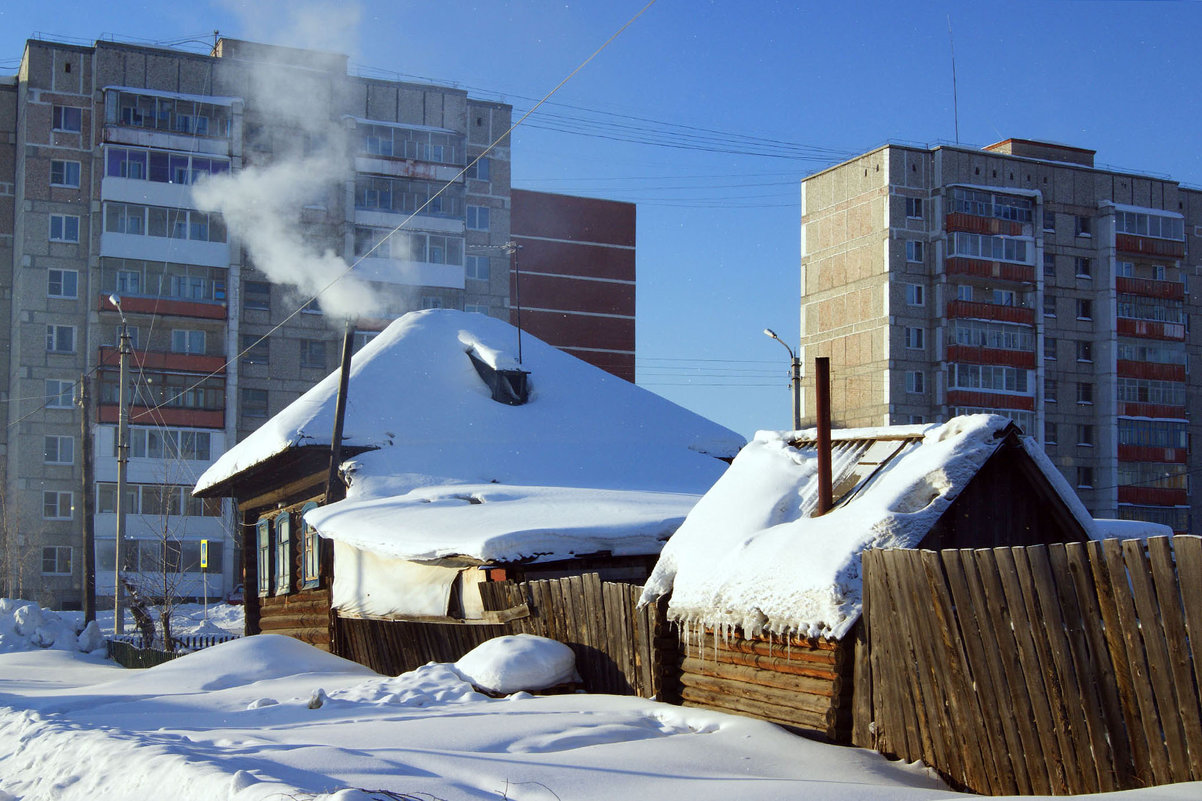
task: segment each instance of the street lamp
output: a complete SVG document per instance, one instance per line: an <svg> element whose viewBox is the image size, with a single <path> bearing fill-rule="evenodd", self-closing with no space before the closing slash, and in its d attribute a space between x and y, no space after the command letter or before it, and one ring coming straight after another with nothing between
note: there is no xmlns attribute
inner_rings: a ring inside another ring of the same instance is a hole
<svg viewBox="0 0 1202 801"><path fill-rule="evenodd" d="M800 401L801 369L800 360L791 347L786 343L771 329L765 328L762 332L770 338L778 342L784 346L790 355L791 363L792 416L792 424L793 430L799 430L801 426L801 406Z"/></svg>
<svg viewBox="0 0 1202 801"><path fill-rule="evenodd" d="M127 472L129 457L129 362L132 348L126 320L118 294L111 294L108 300L117 310L121 318L121 328L119 354L119 388L118 392L119 412L117 438L117 493L116 502L117 524L114 559L115 587L114 616L114 634L121 635L124 631L122 569L128 557L125 539L128 504L126 497L127 487Z"/></svg>

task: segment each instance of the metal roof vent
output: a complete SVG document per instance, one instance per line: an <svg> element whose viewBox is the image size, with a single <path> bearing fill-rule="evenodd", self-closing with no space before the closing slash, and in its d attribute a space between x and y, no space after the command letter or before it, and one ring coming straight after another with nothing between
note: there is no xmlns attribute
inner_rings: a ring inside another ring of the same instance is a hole
<svg viewBox="0 0 1202 801"><path fill-rule="evenodd" d="M512 406L524 405L529 399L529 371L517 369L497 369L481 359L472 351L467 352L478 374L490 389L492 400Z"/></svg>

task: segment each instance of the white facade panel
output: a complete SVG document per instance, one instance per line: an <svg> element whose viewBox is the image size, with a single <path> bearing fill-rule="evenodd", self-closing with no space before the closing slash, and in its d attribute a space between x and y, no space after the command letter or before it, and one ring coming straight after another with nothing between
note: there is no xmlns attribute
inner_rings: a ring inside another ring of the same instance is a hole
<svg viewBox="0 0 1202 801"><path fill-rule="evenodd" d="M461 289L465 288L465 271L463 266L420 262L409 262L391 259L368 257L358 262L354 269L354 274L363 280L405 286L419 286Z"/></svg>
<svg viewBox="0 0 1202 801"><path fill-rule="evenodd" d="M105 177L101 185L101 200L165 207L184 208L197 208L192 198L192 188L187 185L157 182L115 177Z"/></svg>
<svg viewBox="0 0 1202 801"><path fill-rule="evenodd" d="M100 255L105 257L139 259L228 268L231 262L229 244L224 242L207 242L106 232L101 235Z"/></svg>

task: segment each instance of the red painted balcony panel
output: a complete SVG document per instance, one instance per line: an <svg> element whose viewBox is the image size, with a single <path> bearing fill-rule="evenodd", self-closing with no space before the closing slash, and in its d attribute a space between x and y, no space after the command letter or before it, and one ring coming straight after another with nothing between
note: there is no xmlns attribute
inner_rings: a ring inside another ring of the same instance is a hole
<svg viewBox="0 0 1202 801"><path fill-rule="evenodd" d="M1022 224L1016 221L987 217L982 217L960 212L954 212L946 215L945 227L948 232L960 231L992 235L1022 236Z"/></svg>
<svg viewBox="0 0 1202 801"><path fill-rule="evenodd" d="M1020 351L958 345L949 345L947 349L947 360L951 362L993 365L1003 365L1025 369L1034 369L1036 365L1034 351Z"/></svg>
<svg viewBox="0 0 1202 801"><path fill-rule="evenodd" d="M1184 258L1185 247L1183 242L1120 233L1116 235L1116 248L1120 252L1171 258Z"/></svg>
<svg viewBox="0 0 1202 801"><path fill-rule="evenodd" d="M1030 396L1011 395L969 390L947 390L947 405L954 406L980 407L1034 411L1035 406L1034 398Z"/></svg>
<svg viewBox="0 0 1202 801"><path fill-rule="evenodd" d="M204 410L161 407L152 410L142 406L132 406L130 412L130 425L162 425L195 428L207 428L220 429L225 427L224 410ZM118 423L119 407L115 404L100 404L98 408L98 421L102 423Z"/></svg>
<svg viewBox="0 0 1202 801"><path fill-rule="evenodd" d="M1181 506L1188 505L1189 501L1188 491L1184 489L1172 489L1151 487L1122 486L1118 488L1118 502L1140 505L1169 506Z"/></svg>
<svg viewBox="0 0 1202 801"><path fill-rule="evenodd" d="M1147 297L1182 300L1185 295L1185 283L1177 281L1167 281L1127 277L1116 277L1116 290L1120 293L1137 295Z"/></svg>
<svg viewBox="0 0 1202 801"><path fill-rule="evenodd" d="M1186 410L1184 406L1179 407L1160 404L1128 402L1120 404L1119 414L1124 416L1152 418L1184 419L1186 415Z"/></svg>
<svg viewBox="0 0 1202 801"><path fill-rule="evenodd" d="M1183 382L1187 379L1184 365L1154 363L1128 360L1117 360L1117 375L1121 377L1139 378L1144 379Z"/></svg>
<svg viewBox="0 0 1202 801"><path fill-rule="evenodd" d="M1025 265L1006 262L1000 262L959 257L953 257L946 259L947 274L964 275L1024 283L1035 284L1035 268L1031 265Z"/></svg>
<svg viewBox="0 0 1202 801"><path fill-rule="evenodd" d="M1163 448L1150 446L1120 445L1118 447L1118 460L1128 462L1156 462L1161 463L1184 464L1187 460L1188 450L1183 448Z"/></svg>
<svg viewBox="0 0 1202 801"><path fill-rule="evenodd" d="M956 300L948 303L947 316L954 318L962 318L981 319L1032 325L1035 319L1034 311L1023 307L1009 306L978 302Z"/></svg>
<svg viewBox="0 0 1202 801"><path fill-rule="evenodd" d="M219 356L193 355L141 350L133 350L131 364L133 369L155 370L209 374L216 373L222 375L225 371L225 357ZM101 346L100 351L100 364L104 366L118 366L120 357L118 348L111 346Z"/></svg>
<svg viewBox="0 0 1202 801"><path fill-rule="evenodd" d="M1116 330L1119 335L1174 341L1185 341L1185 326L1179 323L1175 323L1119 317L1116 321Z"/></svg>
<svg viewBox="0 0 1202 801"><path fill-rule="evenodd" d="M199 302L149 297L121 297L122 310L127 314L150 314L160 316L174 316L221 320L227 319L227 308L225 304ZM101 295L97 307L100 311L118 311L110 301L108 295Z"/></svg>

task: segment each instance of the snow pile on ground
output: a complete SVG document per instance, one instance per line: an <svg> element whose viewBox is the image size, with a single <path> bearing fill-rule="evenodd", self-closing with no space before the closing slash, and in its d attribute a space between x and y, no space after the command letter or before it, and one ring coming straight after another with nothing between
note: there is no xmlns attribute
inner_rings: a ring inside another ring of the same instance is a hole
<svg viewBox="0 0 1202 801"><path fill-rule="evenodd" d="M245 631L244 606L221 603L211 603L206 606L199 603L181 603L173 606L171 625L173 636L179 637L192 636L241 636ZM96 621L102 634L113 633L114 610L110 604L97 611ZM55 614L79 628L83 628L83 613L76 611L62 611ZM155 623L156 637L161 638L160 616L161 608L157 606L150 606L148 612ZM124 616L124 631L128 634L139 634L130 612L126 610Z"/></svg>
<svg viewBox="0 0 1202 801"><path fill-rule="evenodd" d="M801 450L790 446L788 432L759 432L708 494L699 502L665 548L645 588L643 599L650 600L672 592L669 617L687 625L738 627L749 633L770 632L837 638L843 636L860 615L862 591L859 554L869 548L908 548L916 545L998 446L998 436L1011 424L1008 419L988 414L956 418L945 424L925 428L922 440L895 456L853 498L820 518L807 516L815 505L817 461L815 449ZM841 437L866 437L874 432L843 431Z"/></svg>
<svg viewBox="0 0 1202 801"><path fill-rule="evenodd" d="M508 694L520 691L534 691L581 680L576 670L574 653L567 645L548 638L525 634L495 637L478 646L455 663L455 669L474 686L492 693Z"/></svg>
<svg viewBox="0 0 1202 801"><path fill-rule="evenodd" d="M48 609L43 609L34 603L16 599L0 598L0 653L6 653L45 649L92 652L106 648L105 638L94 621L85 626L81 621L76 622Z"/></svg>

